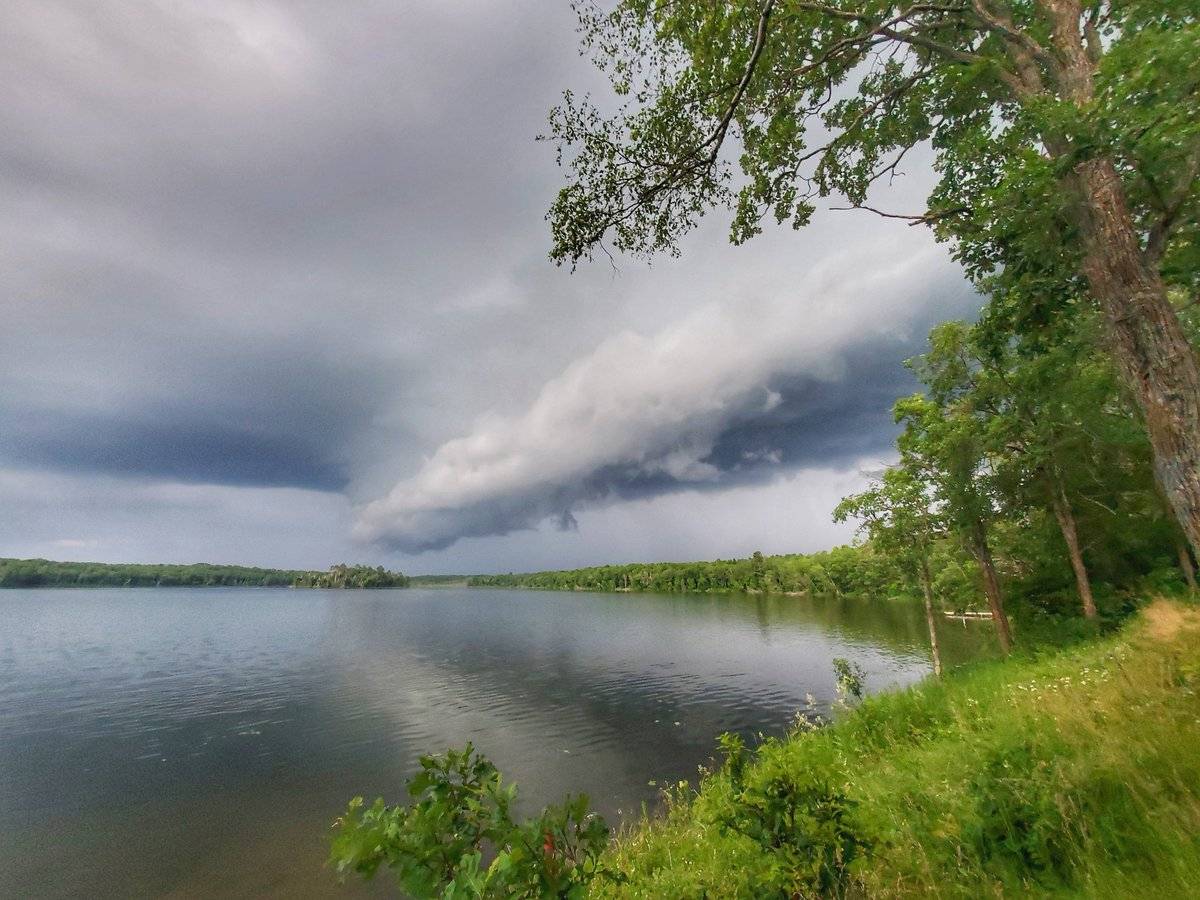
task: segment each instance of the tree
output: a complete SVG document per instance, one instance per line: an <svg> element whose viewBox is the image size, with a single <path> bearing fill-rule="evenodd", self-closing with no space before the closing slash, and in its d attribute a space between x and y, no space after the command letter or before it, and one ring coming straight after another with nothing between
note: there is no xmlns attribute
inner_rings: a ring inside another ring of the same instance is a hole
<svg viewBox="0 0 1200 900"><path fill-rule="evenodd" d="M715 3L705 0L621 0L611 12L581 4L582 41L610 77L622 104L612 115L568 92L551 117L551 136L568 157L569 179L550 209L555 260L576 263L610 240L617 250L636 253L677 252L678 241L710 207L733 208L732 239L740 242L759 232L765 215L800 228L810 221L817 198L839 193L866 210L871 186L892 176L915 146L932 144L940 179L926 211L910 216L882 213L934 226L977 280L1015 262L1066 270L1085 284L1102 311L1116 362L1143 415L1153 450L1156 476L1193 549L1200 553L1200 366L1167 291L1170 285L1194 293L1200 199L1200 76L1200 0L823 0L763 0Z"/></svg>
<svg viewBox="0 0 1200 900"><path fill-rule="evenodd" d="M874 548L892 557L905 574L920 585L929 635L934 674L940 678L942 669L935 619L930 560L932 543L940 527L937 515L933 512L927 490L913 461L911 457L888 469L865 491L843 499L834 512L834 520L840 522L853 518L860 520L860 531L865 533Z"/></svg>
<svg viewBox="0 0 1200 900"><path fill-rule="evenodd" d="M1001 650L1007 654L1012 646L1011 629L1004 606L1003 595L988 536L988 527L995 513L988 486L983 483L984 451L979 431L968 410L941 407L925 397L916 395L897 401L895 408L896 420L906 425L897 443L901 453L931 486L934 501L940 506L948 528L958 535L977 563Z"/></svg>
<svg viewBox="0 0 1200 900"><path fill-rule="evenodd" d="M1088 322L1085 316L1057 316L1054 328L1031 331L998 323L991 303L976 328L954 327L959 353L968 358L968 378L975 405L988 413L987 432L1000 495L1010 512L1019 516L1022 508L1043 507L1052 512L1064 541L1085 618L1095 619L1097 612L1074 507L1076 495L1083 493L1082 482L1093 477L1112 456L1104 436L1128 428L1129 410L1120 402L1108 358L1095 352L1087 338Z"/></svg>

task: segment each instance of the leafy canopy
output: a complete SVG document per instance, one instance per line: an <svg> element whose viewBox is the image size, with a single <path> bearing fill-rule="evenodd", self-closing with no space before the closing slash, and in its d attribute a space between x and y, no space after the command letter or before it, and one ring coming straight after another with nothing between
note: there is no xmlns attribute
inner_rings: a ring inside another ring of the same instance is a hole
<svg viewBox="0 0 1200 900"><path fill-rule="evenodd" d="M941 236L956 238L959 256L976 277L1019 258L1033 270L1076 271L1064 246L1076 225L1066 178L1076 162L1101 153L1114 159L1144 238L1169 274L1189 283L1196 278L1197 174L1200 169L1200 25L1200 0L941 0L898 2L887 0L734 0L623 0L610 9L578 0L582 44L610 79L620 102L611 110L569 92L551 115L550 132L569 177L550 209L555 261L577 263L609 239L616 250L635 254L676 253L679 240L711 206L733 210L731 239L739 243L758 233L767 215L798 228L810 222L817 198L840 194L856 206L865 206L871 186L896 174L906 155L921 144L932 145L940 178L925 212L899 217L937 225ZM1082 83L1069 55L1085 53L1091 77ZM1066 25L1081 36L1074 46L1060 35Z"/></svg>

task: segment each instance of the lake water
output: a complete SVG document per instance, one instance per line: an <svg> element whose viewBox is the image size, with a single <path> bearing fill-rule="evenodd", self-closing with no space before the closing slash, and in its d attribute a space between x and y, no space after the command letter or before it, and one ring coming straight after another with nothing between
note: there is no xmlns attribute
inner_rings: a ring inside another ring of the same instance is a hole
<svg viewBox="0 0 1200 900"><path fill-rule="evenodd" d="M449 588L359 592L192 589L0 590L0 897L361 896L390 888L385 872L374 887L340 886L324 864L330 823L354 793L398 800L420 754L472 741L519 785L524 804L537 807L583 790L612 824L655 802L658 783L690 778L711 756L720 731L779 734L811 695L821 708L834 698L831 659L843 655L863 665L870 690L912 682L929 671L923 616L917 604L770 596L742 597L561 593ZM963 661L988 643L990 627L947 622L942 642L948 663Z"/></svg>

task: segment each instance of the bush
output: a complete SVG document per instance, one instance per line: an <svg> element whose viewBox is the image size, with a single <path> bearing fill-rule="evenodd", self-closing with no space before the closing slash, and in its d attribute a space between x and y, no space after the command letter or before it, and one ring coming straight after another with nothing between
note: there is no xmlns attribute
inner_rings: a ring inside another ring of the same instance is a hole
<svg viewBox="0 0 1200 900"><path fill-rule="evenodd" d="M771 881L781 897L843 896L854 873L864 862L872 844L855 820L856 802L834 786L830 774L813 767L797 775L768 767L757 770L749 766L742 739L726 734L719 739L726 756L722 772L732 784L732 797L716 821L720 828L747 837L769 855L772 863Z"/></svg>
<svg viewBox="0 0 1200 900"><path fill-rule="evenodd" d="M421 771L406 786L414 802L409 806L387 806L381 798L365 808L361 796L351 801L345 815L338 821L330 860L341 874L352 870L370 879L381 865L390 868L404 891L414 898L582 898L590 881L601 875L617 877L600 865L600 853L607 845L610 831L602 819L589 813L587 796L579 795L520 824L510 814L516 795L515 785L503 785L496 767L469 744L464 749L420 758Z"/></svg>

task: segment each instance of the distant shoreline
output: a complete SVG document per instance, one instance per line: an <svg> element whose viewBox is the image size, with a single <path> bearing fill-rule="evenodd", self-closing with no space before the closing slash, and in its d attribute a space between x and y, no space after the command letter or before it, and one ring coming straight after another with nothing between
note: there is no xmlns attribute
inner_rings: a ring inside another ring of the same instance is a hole
<svg viewBox="0 0 1200 900"><path fill-rule="evenodd" d="M391 572L379 567L336 565L326 571L277 569L204 563L186 564L136 564L85 562L68 562L39 559L0 558L0 588L71 588L254 587L337 589L403 588L409 586L409 578L400 572Z"/></svg>

